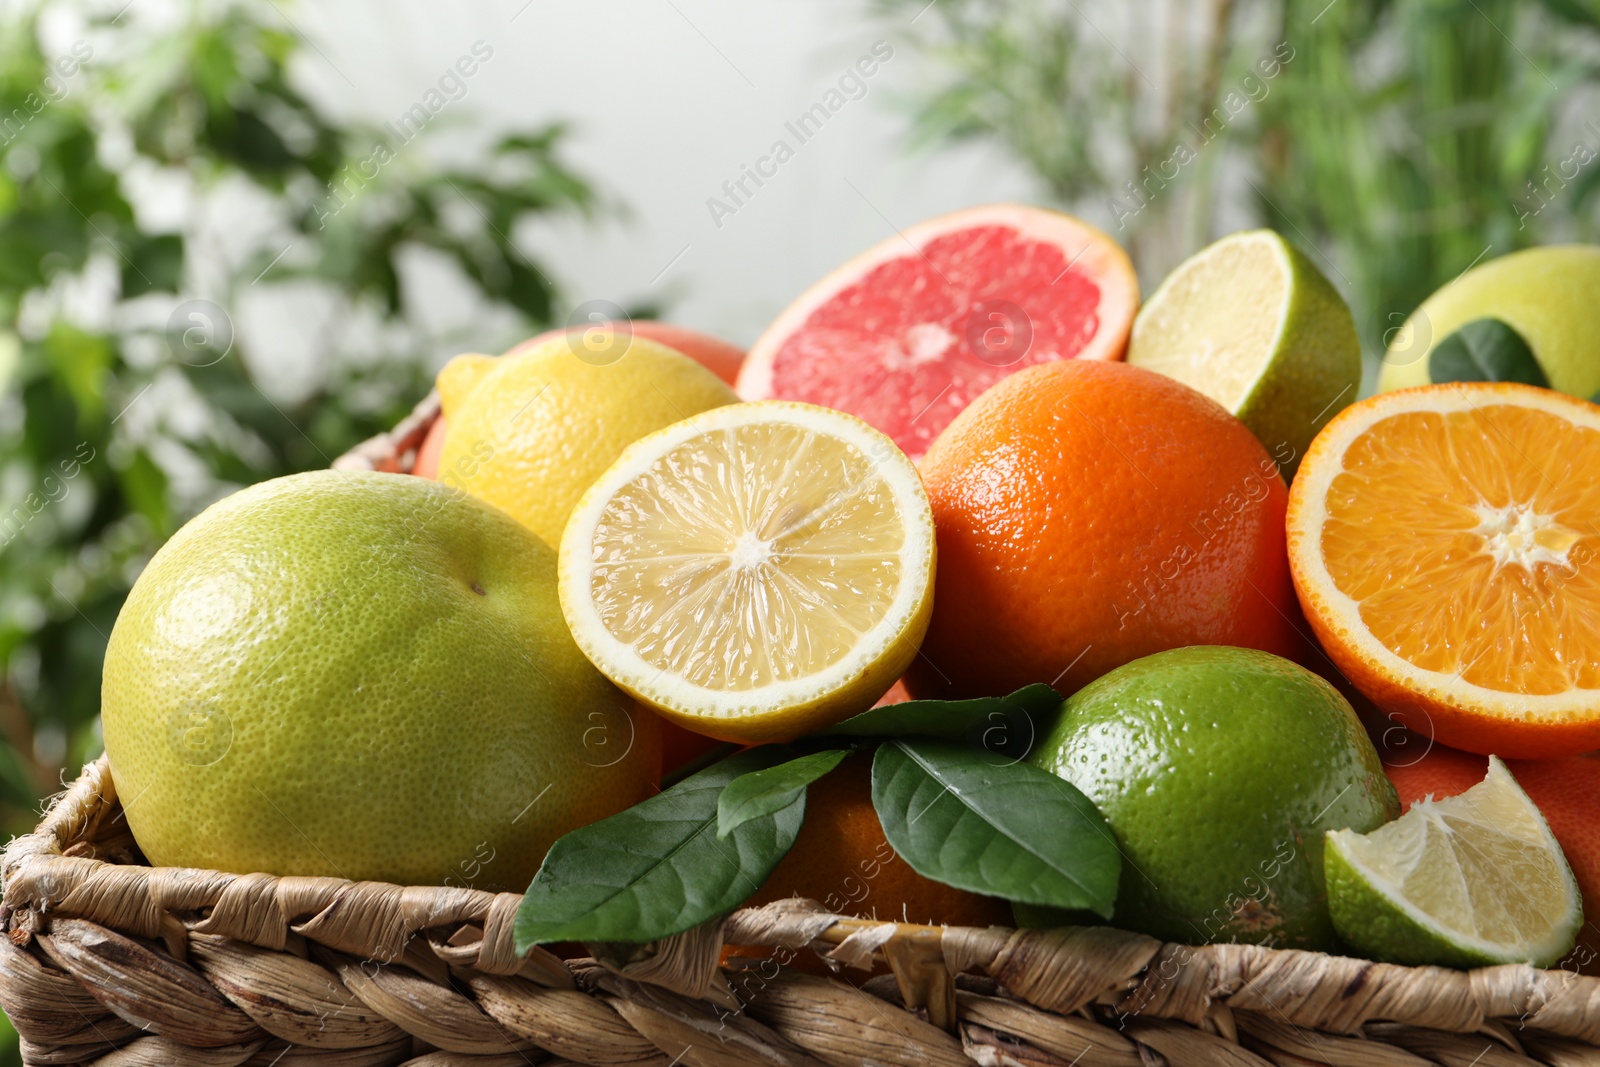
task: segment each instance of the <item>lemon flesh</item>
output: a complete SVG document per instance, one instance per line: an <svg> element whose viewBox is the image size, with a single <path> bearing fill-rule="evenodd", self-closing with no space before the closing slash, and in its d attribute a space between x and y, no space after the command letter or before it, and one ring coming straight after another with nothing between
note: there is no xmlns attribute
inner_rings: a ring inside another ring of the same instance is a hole
<svg viewBox="0 0 1600 1067"><path fill-rule="evenodd" d="M1374 958L1402 964L1468 967L1518 962L1550 967L1573 949L1582 921L1581 899L1573 874L1540 812L1499 759L1491 757L1485 781L1454 798L1418 801L1406 815L1364 836L1346 829L1327 834L1326 870L1333 921L1342 938Z"/></svg>
<svg viewBox="0 0 1600 1067"><path fill-rule="evenodd" d="M1274 231L1241 232L1219 240L1179 265L1150 297L1135 319L1126 362L1165 374L1210 397L1249 426L1289 477L1317 432L1336 412L1356 399L1361 375L1360 343L1349 308L1316 266Z"/></svg>
<svg viewBox="0 0 1600 1067"><path fill-rule="evenodd" d="M931 616L934 546L931 510L915 468L887 437L851 416L810 405L767 400L716 409L638 441L598 480L573 513L561 546L561 605L580 648L618 685L692 729L729 740L758 741L797 737L866 709L894 683L914 656Z"/></svg>

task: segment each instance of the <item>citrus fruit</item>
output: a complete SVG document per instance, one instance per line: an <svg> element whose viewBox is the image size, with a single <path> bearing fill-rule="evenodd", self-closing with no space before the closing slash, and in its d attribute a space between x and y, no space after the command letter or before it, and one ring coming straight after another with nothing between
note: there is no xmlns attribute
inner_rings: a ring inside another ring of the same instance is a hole
<svg viewBox="0 0 1600 1067"><path fill-rule="evenodd" d="M888 435L909 455L918 459L951 419L994 382L1026 366L1059 359L1121 359L1138 299L1138 282L1125 253L1109 236L1071 216L1013 203L968 209L920 223L852 259L809 289L774 321L752 347L739 376L738 391L747 401L773 397L816 403L855 414Z"/></svg>
<svg viewBox="0 0 1600 1067"><path fill-rule="evenodd" d="M1396 788L1403 812L1425 797L1451 797L1463 792L1482 781L1487 771L1487 757L1450 748L1413 734L1413 739L1396 754L1380 749L1385 772ZM1546 761L1524 761L1531 765Z"/></svg>
<svg viewBox="0 0 1600 1067"><path fill-rule="evenodd" d="M1579 887L1586 919L1577 950L1564 963L1584 973L1600 974L1600 759L1590 756L1571 756L1542 760L1510 760L1505 765L1539 809L1567 859ZM1395 785L1404 811L1425 797L1451 797L1466 791L1483 780L1487 771L1487 757L1434 745L1424 756L1397 763L1386 762L1385 772Z"/></svg>
<svg viewBox="0 0 1600 1067"><path fill-rule="evenodd" d="M726 747L726 743L690 730L671 720L660 719L662 742L662 777L681 773L706 759L716 752ZM641 708L641 713L654 714Z"/></svg>
<svg viewBox="0 0 1600 1067"><path fill-rule="evenodd" d="M500 359L478 355L458 355L439 373L438 382L443 414L451 423L440 455L439 480L500 507L555 547L568 515L582 493L631 441L683 419L737 399L731 389L699 364L675 350L640 337L596 354L570 345L564 335Z"/></svg>
<svg viewBox="0 0 1600 1067"><path fill-rule="evenodd" d="M1043 733L1029 760L1075 784L1105 813L1125 860L1113 921L1117 925L1182 943L1245 942L1325 951L1333 942L1323 880L1323 833L1339 827L1372 830L1398 814L1398 804L1374 748L1349 705L1326 680L1286 660L1255 650L1199 645L1159 653L1120 667L1067 698L1060 719Z"/></svg>
<svg viewBox="0 0 1600 1067"><path fill-rule="evenodd" d="M1361 348L1350 309L1315 265L1281 236L1269 229L1236 233L1214 243L1179 265L1147 300L1134 322L1126 361L1163 373L1195 388L1240 418L1269 450L1289 478L1316 433L1340 407L1355 400L1361 379Z"/></svg>
<svg viewBox="0 0 1600 1067"><path fill-rule="evenodd" d="M649 796L659 765L659 729L652 716L628 714L626 699L584 660L559 616L555 552L502 512L436 483L401 475L324 471L271 480L226 497L184 526L154 557L137 580L113 628L104 666L102 726L113 778L137 842L153 865L522 890L556 837Z"/></svg>
<svg viewBox="0 0 1600 1067"><path fill-rule="evenodd" d="M745 356L743 350L720 338L676 324L647 320L627 320L613 323L603 323L583 329L566 328L548 331L515 347L507 354L514 355L543 343L551 338L565 335L574 337L578 347L594 351L613 352L619 344L631 344L631 338L640 338L671 348L696 361L731 387L736 381Z"/></svg>
<svg viewBox="0 0 1600 1067"><path fill-rule="evenodd" d="M815 900L834 913L918 924L968 926L1011 925L1011 911L1006 901L965 892L921 876L896 854L886 839L871 799L871 753L857 753L808 788L805 822L792 848L745 906L754 906L794 896Z"/></svg>
<svg viewBox="0 0 1600 1067"><path fill-rule="evenodd" d="M629 320L621 323L584 330L565 328L547 331L519 344L504 355L511 356L536 348L555 338L573 335L577 346L587 346L601 352L612 352L618 344L627 344L632 337L640 337L672 348L698 362L731 386L735 381L745 354L739 348L719 338L678 325L648 320ZM419 449L411 472L418 476L436 479L439 457L448 427L448 419L441 415L435 419Z"/></svg>
<svg viewBox="0 0 1600 1067"><path fill-rule="evenodd" d="M603 673L643 702L697 732L725 740L759 741L795 738L869 708L902 674L926 628L931 608L935 547L929 504L913 464L883 435L852 416L810 405L772 401L716 408L637 441L598 479L575 508L561 544L560 597L565 617L578 644Z"/></svg>
<svg viewBox="0 0 1600 1067"><path fill-rule="evenodd" d="M997 384L953 421L920 464L937 524L940 562L933 622L906 682L914 697L963 697L1005 694L1039 681L1069 692L1121 664L1164 649L1196 644L1239 644L1287 655L1298 651L1293 621L1297 616L1284 553L1285 486L1272 458L1242 423L1190 388L1153 372L1119 363L1072 361L1031 367Z"/></svg>
<svg viewBox="0 0 1600 1067"><path fill-rule="evenodd" d="M417 450L411 473L416 476L432 479L437 479L439 462L448 428L448 420L441 414L435 417Z"/></svg>
<svg viewBox="0 0 1600 1067"><path fill-rule="evenodd" d="M1487 318L1501 321L1521 336L1552 389L1588 399L1600 391L1600 338L1590 326L1595 306L1600 303L1600 245L1568 245L1531 248L1488 260L1472 268L1433 294L1391 335L1378 380L1378 390L1387 391L1439 381L1431 366L1434 349L1468 323Z"/></svg>
<svg viewBox="0 0 1600 1067"><path fill-rule="evenodd" d="M1327 834L1326 869L1331 911L1339 935L1370 958L1403 964L1472 967L1522 961L1548 967L1570 952L1582 921L1580 897L1571 871L1542 815L1499 759L1490 756L1484 781L1454 798L1418 801L1403 817L1370 833L1340 829Z"/></svg>
<svg viewBox="0 0 1600 1067"><path fill-rule="evenodd" d="M1449 746L1507 757L1536 758L1583 752L1600 744L1600 427L1600 408L1547 390L1509 383L1458 383L1381 394L1345 409L1313 442L1293 486L1288 517L1290 561L1302 606L1328 655L1357 687L1405 726Z"/></svg>
<svg viewBox="0 0 1600 1067"><path fill-rule="evenodd" d="M880 697L874 706L887 706L912 700L907 690L903 679L896 681L894 685Z"/></svg>

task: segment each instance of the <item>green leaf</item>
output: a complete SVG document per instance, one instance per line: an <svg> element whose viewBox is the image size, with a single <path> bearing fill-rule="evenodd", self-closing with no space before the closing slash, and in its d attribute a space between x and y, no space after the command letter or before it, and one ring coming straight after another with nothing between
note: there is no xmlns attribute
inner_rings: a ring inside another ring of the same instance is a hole
<svg viewBox="0 0 1600 1067"><path fill-rule="evenodd" d="M110 341L102 336L88 333L64 322L57 321L52 327L44 342L45 351L49 359L52 372L65 387L77 408L77 422L80 427L90 426L103 416L105 405L104 382L110 370L114 355Z"/></svg>
<svg viewBox="0 0 1600 1067"><path fill-rule="evenodd" d="M1549 383L1528 345L1516 331L1499 319L1485 318L1469 322L1437 344L1429 355L1429 372L1433 383L1488 381L1492 382L1509 381L1549 388Z"/></svg>
<svg viewBox="0 0 1600 1067"><path fill-rule="evenodd" d="M124 298L131 298L152 291L177 291L181 282L184 251L183 239L180 235L164 234L138 239L129 250L122 266L122 294Z"/></svg>
<svg viewBox="0 0 1600 1067"><path fill-rule="evenodd" d="M130 457L117 466L117 479L130 511L144 516L149 522L152 529L164 535L170 534L170 511L167 495L168 478L146 451L141 449L133 452Z"/></svg>
<svg viewBox="0 0 1600 1067"><path fill-rule="evenodd" d="M707 752L672 770L662 773L661 788L666 789L718 763L741 750L742 746L729 742L719 744Z"/></svg>
<svg viewBox="0 0 1600 1067"><path fill-rule="evenodd" d="M1090 910L1105 918L1111 917L1122 860L1103 814L1072 784L1029 763L1001 761L988 752L949 742L910 739L890 741L879 748L872 769L872 800L890 845L918 874L964 890L1055 908Z"/></svg>
<svg viewBox="0 0 1600 1067"><path fill-rule="evenodd" d="M722 792L718 801L718 838L724 838L752 819L773 814L786 808L806 792L807 786L832 771L852 751L848 749L832 749L802 756L763 770L749 772L732 781Z"/></svg>
<svg viewBox="0 0 1600 1067"><path fill-rule="evenodd" d="M644 942L682 932L734 909L754 892L793 845L804 818L804 795L779 812L750 819L723 839L716 834L719 797L727 785L744 774L769 767L783 756L782 749L768 747L742 752L625 811L565 835L550 850L523 899L513 929L518 953L536 944L567 940Z"/></svg>
<svg viewBox="0 0 1600 1067"><path fill-rule="evenodd" d="M871 709L826 730L827 735L878 737L922 736L969 743L985 750L1019 759L1027 754L1037 736L1057 718L1064 698L1050 686L1036 682L1005 697L989 697L955 701L917 700Z"/></svg>

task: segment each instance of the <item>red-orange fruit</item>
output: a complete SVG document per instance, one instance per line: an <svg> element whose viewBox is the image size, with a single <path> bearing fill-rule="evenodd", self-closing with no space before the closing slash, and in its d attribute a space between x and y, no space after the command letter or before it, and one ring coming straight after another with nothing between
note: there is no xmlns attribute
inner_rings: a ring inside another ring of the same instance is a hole
<svg viewBox="0 0 1600 1067"><path fill-rule="evenodd" d="M1204 644L1250 647L1290 657L1304 654L1285 550L1286 488L1273 459L1245 426L1216 403L1168 377L1121 363L1080 361L1041 364L1008 377L971 404L937 439L921 465L936 521L939 555L933 624L905 681L917 697L999 695L1033 682L1052 683L1065 694L1131 660L1171 648Z"/></svg>

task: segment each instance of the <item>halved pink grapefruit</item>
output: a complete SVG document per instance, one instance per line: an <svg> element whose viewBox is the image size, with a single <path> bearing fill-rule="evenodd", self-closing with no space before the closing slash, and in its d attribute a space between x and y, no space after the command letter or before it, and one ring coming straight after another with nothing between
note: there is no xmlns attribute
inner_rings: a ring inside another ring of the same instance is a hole
<svg viewBox="0 0 1600 1067"><path fill-rule="evenodd" d="M1030 365L1069 358L1115 360L1123 357L1139 298L1137 278L1125 252L1108 235L1072 216L1024 205L998 204L963 210L918 224L847 262L807 291L773 322L749 352L736 385L743 399L784 398L832 407L856 415L891 437L908 455L919 459L942 429L977 396L999 380Z"/></svg>

